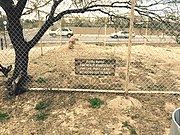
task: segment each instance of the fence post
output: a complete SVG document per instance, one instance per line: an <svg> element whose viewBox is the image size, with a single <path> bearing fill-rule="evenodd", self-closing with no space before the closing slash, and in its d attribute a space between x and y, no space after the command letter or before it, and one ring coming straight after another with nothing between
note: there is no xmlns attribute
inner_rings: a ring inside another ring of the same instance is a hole
<svg viewBox="0 0 180 135"><path fill-rule="evenodd" d="M3 50L3 39L1 37L1 50Z"/></svg>
<svg viewBox="0 0 180 135"><path fill-rule="evenodd" d="M125 89L125 93L128 94L129 84L129 73L131 58L131 53L132 39L132 35L134 27L134 14L135 0L131 0L131 8L130 21L129 32L128 47L127 61L126 68L126 76Z"/></svg>
<svg viewBox="0 0 180 135"><path fill-rule="evenodd" d="M148 30L148 24L149 18L148 17L144 18L146 19L146 28L145 32L144 45L148 44L147 43Z"/></svg>
<svg viewBox="0 0 180 135"><path fill-rule="evenodd" d="M38 20L39 26L40 28L42 24L41 20L42 22L41 18L39 9L37 12ZM42 37L40 40L41 53L41 56L43 56L43 50Z"/></svg>
<svg viewBox="0 0 180 135"><path fill-rule="evenodd" d="M62 23L60 18L59 22L60 34L60 47L62 47Z"/></svg>
<svg viewBox="0 0 180 135"><path fill-rule="evenodd" d="M104 40L104 46L106 46L106 44L107 38L106 40L107 32L107 17L104 17L105 26L104 27L104 37L105 35Z"/></svg>

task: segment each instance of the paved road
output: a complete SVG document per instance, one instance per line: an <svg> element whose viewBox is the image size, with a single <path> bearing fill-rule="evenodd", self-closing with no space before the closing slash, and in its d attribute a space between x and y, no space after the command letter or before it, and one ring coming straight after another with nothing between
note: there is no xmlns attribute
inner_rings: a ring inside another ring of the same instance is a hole
<svg viewBox="0 0 180 135"><path fill-rule="evenodd" d="M84 35L76 34L75 37L77 37L80 41L85 42L104 42L106 41L108 43L127 43L128 41L128 39L121 38L115 39L111 38L110 35L92 35L88 34ZM150 35L144 36L140 35L136 35L133 39L132 42L135 43L144 43L146 39L147 41L147 43L176 43L175 38L176 37L168 36L162 36ZM61 37L58 37L54 38L49 36L48 32L42 37L42 41L52 42L61 41L59 40L65 41L69 41L69 39L65 37L59 38ZM30 40L37 31L38 30L34 30L32 31L25 31L25 36L27 40Z"/></svg>
<svg viewBox="0 0 180 135"><path fill-rule="evenodd" d="M110 35L83 35L78 34L74 35L76 37L80 40L78 41L87 42L93 43L94 41L95 43L99 42L116 43L127 43L128 41L128 39L121 38L115 39L110 37ZM162 36L150 35L144 36L140 35L136 35L132 40L133 43L144 43L146 41L148 43L176 43L175 38L176 37L166 36ZM69 38L64 37L60 38L60 36L55 38L52 37L51 38L47 32L42 38L42 41L45 42L60 42L62 39L62 43L63 42L69 41ZM36 31L27 31L24 33L26 41L33 39L31 38L35 35ZM7 44L10 44L10 41L8 35L7 38Z"/></svg>
<svg viewBox="0 0 180 135"><path fill-rule="evenodd" d="M76 34L78 35L73 35L79 39L79 41L86 42L99 42L116 43L127 43L128 41L128 39L123 38L119 38L115 39L110 37L110 35L105 35L107 36L103 35L80 35ZM133 43L144 43L146 39L147 44L148 43L176 43L175 38L176 37L166 36L162 36L148 35L146 36L136 35L132 40ZM64 41L68 41L69 39L65 37L59 38L61 37L57 37L55 38L51 37L47 34L43 36L42 41L60 41L60 40Z"/></svg>

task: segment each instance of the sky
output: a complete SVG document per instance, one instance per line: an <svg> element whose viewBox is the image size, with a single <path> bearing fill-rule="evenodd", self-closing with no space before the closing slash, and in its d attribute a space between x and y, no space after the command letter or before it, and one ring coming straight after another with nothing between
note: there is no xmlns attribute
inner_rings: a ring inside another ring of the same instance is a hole
<svg viewBox="0 0 180 135"><path fill-rule="evenodd" d="M180 10L180 3L173 3L169 4L160 4L153 6L148 9L153 10L157 10L162 11L162 10L170 12L174 12ZM148 2L144 3L146 2L142 3L146 5L153 3L152 2L156 0L146 0ZM163 1L167 1L169 0L165 0ZM162 1L164 0L160 0Z"/></svg>
<svg viewBox="0 0 180 135"><path fill-rule="evenodd" d="M155 12L161 15L164 15L164 11L169 12L176 12L177 15L180 16L179 11L180 9L180 0L176 0L179 1L179 2L176 6L176 4L166 4L168 5L160 4L155 6L149 7L147 8L153 11L154 10L160 10ZM66 10L70 8L75 8L72 5L72 0L65 0L65 2L62 2L58 7L56 11L59 12L64 11L62 10ZM106 16L100 13L94 12L96 13L85 13L82 15L78 15L81 16L91 17L96 16ZM23 16L23 19L38 19L37 12L34 12L33 14L25 16ZM141 5L145 5L146 6L153 3L155 1L159 1L157 0L139 0L141 1ZM116 9L116 12L119 14L123 14L127 13L126 14L130 12L130 10L124 9ZM51 5L47 5L49 6L39 9L44 11L46 12L50 12ZM44 19L46 15L42 13L41 12L41 15ZM107 2L110 1L116 1L114 0L103 0ZM27 6L31 7L30 2L29 3L28 1ZM168 0L160 0L163 1L170 1ZM122 1L126 1L128 0L120 0ZM164 10L163 12L161 11ZM117 0L119 1L121 1L119 0ZM136 12L135 14L137 14ZM169 7L171 8L168 8ZM1 10L2 12L2 9Z"/></svg>

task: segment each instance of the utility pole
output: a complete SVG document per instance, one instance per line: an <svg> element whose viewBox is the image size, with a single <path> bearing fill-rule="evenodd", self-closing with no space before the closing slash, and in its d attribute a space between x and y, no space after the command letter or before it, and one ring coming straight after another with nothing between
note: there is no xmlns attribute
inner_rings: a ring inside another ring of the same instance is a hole
<svg viewBox="0 0 180 135"><path fill-rule="evenodd" d="M6 37L7 25L7 21L3 21L4 27L4 42L7 49L7 42Z"/></svg>

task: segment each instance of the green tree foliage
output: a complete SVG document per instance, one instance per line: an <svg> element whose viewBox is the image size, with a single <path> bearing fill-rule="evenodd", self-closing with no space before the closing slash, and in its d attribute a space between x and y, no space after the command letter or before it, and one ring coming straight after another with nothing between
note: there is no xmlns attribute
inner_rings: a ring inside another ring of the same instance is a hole
<svg viewBox="0 0 180 135"><path fill-rule="evenodd" d="M22 20L23 26L25 28L30 28L28 29L35 28L39 27L39 23L43 23L38 20L33 20L35 19L29 20L31 19L24 19L26 20Z"/></svg>

